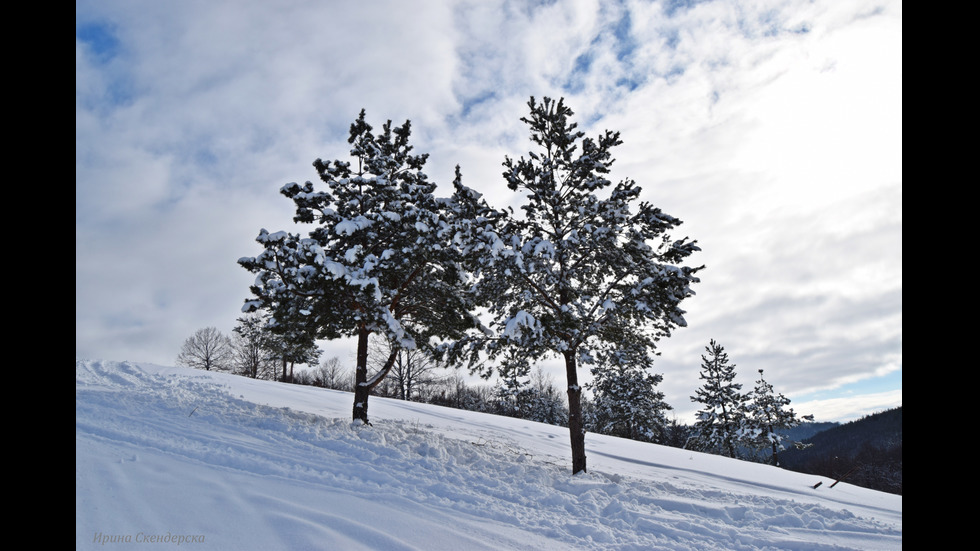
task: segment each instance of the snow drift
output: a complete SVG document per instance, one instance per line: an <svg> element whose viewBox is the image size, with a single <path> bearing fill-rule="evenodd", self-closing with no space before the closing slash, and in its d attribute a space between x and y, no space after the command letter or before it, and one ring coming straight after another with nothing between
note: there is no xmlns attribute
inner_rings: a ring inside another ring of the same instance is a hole
<svg viewBox="0 0 980 551"><path fill-rule="evenodd" d="M592 434L586 438L590 472L571 476L567 429L521 420L375 397L370 400L371 427L350 422L351 394L180 368L135 363L76 360L76 549L142 549L158 547L210 550L565 550L569 549L664 550L873 550L902 549L902 497L840 483L831 490L831 480L737 460Z"/></svg>

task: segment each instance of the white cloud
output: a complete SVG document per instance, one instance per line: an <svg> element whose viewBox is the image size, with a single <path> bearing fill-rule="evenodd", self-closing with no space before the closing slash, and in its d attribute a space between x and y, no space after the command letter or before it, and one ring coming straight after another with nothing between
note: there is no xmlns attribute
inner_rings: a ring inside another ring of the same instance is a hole
<svg viewBox="0 0 980 551"><path fill-rule="evenodd" d="M848 397L793 403L792 408L799 414L813 414L817 421L832 421L846 422L853 421L865 416L902 406L902 390Z"/></svg>
<svg viewBox="0 0 980 551"><path fill-rule="evenodd" d="M703 250L694 261L708 265L687 307L689 325L664 342L657 364L669 402L680 410L694 391L702 348L716 337L751 374L759 368L796 391L815 387L818 375L833 383L901 363L901 81L901 3L780 2L696 2L665 12L663 3L574 1L534 3L501 1L328 3L297 0L286 2L82 2L76 5L76 26L99 29L114 40L101 45L88 35L76 39L76 354L168 363L185 337L207 324L230 331L252 277L234 262L252 251L259 228L288 229L293 207L277 190L288 181L316 180L312 160L345 157L347 128L363 106L371 124L412 119L415 151L431 153L427 173L446 188L459 162L465 182L501 208L516 201L500 180L502 157L525 155L530 146L523 123L528 96L565 96L588 135L608 128L623 133L613 178L635 178L649 201L685 221L679 233L697 239Z"/></svg>

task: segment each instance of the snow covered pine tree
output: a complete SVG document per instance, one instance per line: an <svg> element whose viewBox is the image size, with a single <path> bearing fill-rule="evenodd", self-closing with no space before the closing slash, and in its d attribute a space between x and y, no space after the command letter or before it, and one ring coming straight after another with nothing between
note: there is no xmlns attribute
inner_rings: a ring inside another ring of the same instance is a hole
<svg viewBox="0 0 980 551"><path fill-rule="evenodd" d="M752 443L757 450L771 449L772 454L770 460L772 465L779 466L778 452L785 449L783 442L785 435L780 432L799 426L802 421L813 421L814 415L798 417L792 408L788 408L791 401L782 394L776 394L772 385L763 378L763 370L759 369L760 378L751 394L751 401L748 405L748 413L747 420Z"/></svg>
<svg viewBox="0 0 980 551"><path fill-rule="evenodd" d="M588 386L593 394L593 407L588 424L594 432L646 442L658 442L662 436L668 423L664 412L673 409L664 400L664 393L657 390L657 386L662 380L662 375L650 373L642 363L625 363L618 365L599 365L592 367L593 379Z"/></svg>
<svg viewBox="0 0 980 551"><path fill-rule="evenodd" d="M728 363L728 356L723 347L712 339L706 349L708 355L702 355L702 370L699 376L705 381L690 400L705 405L696 415L697 420L693 428L691 441L696 450L736 458L737 449L742 443L745 433L748 396L740 392L742 385L734 382L736 365Z"/></svg>
<svg viewBox="0 0 980 551"><path fill-rule="evenodd" d="M259 275L251 289L256 298L245 302L244 312L267 307L276 321L312 328L318 338L332 339L347 336L357 337L353 418L367 423L369 393L389 372L399 350L429 346L436 337L451 338L472 325L456 249L448 245L454 231L452 201L434 198L435 186L422 171L428 155L411 155L410 122L393 129L389 120L380 135L374 135L363 110L351 127L348 141L357 167L341 160L313 163L327 191L316 191L312 183L284 185L280 192L296 203L295 222L319 224L304 238L282 232L270 234L263 229L256 240L266 248L258 257L239 259L240 265ZM369 381L367 377L368 339L372 333L382 334L394 345L382 369Z"/></svg>
<svg viewBox="0 0 980 551"><path fill-rule="evenodd" d="M577 370L578 365L613 365L650 360L659 339L670 335L672 328L686 325L679 303L694 292L689 287L699 279L694 275L702 268L678 265L698 249L694 241L671 239L668 233L682 222L643 201L631 210L642 190L630 179L613 186L606 177L612 164L611 149L621 143L618 132L607 131L596 140L585 137L569 119L573 114L562 99L537 101L529 100L530 117L520 119L531 127L531 140L541 150L517 161L505 157L505 180L510 191L527 193L523 219L498 211L494 224L485 226L469 253L479 255L479 293L494 318L495 335L484 348L492 357L506 349L521 351L508 359L530 361L555 353L565 359L573 473L586 472L585 435Z"/></svg>

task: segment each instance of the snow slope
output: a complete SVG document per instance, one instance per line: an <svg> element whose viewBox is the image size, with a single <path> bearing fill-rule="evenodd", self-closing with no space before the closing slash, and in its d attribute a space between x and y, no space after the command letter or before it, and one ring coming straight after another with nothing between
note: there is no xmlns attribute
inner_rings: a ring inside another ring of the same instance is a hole
<svg viewBox="0 0 980 551"><path fill-rule="evenodd" d="M592 434L586 435L589 473L571 477L567 429L515 419L373 397L370 404L371 427L350 423L351 394L174 367L103 361L76 361L76 549L327 550L536 550L603 549L630 550L888 550L902 547L902 497L840 483L831 490L831 480L726 458Z"/></svg>

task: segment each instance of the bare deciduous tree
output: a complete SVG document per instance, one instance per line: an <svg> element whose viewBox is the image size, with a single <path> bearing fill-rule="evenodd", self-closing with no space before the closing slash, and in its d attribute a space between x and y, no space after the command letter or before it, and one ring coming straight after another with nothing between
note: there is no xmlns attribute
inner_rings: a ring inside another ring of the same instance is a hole
<svg viewBox="0 0 980 551"><path fill-rule="evenodd" d="M335 356L323 361L313 373L313 384L324 388L347 391L353 390L354 375L350 370L343 367L339 358Z"/></svg>
<svg viewBox="0 0 980 551"><path fill-rule="evenodd" d="M214 327L206 327L197 331L183 343L181 350L176 360L176 365L207 370L224 370L228 368L233 356L233 346L231 340Z"/></svg>
<svg viewBox="0 0 980 551"><path fill-rule="evenodd" d="M386 380L374 390L378 395L394 397L408 401L427 401L436 386L445 375L443 365L437 362L425 349L407 349L398 347L382 336L370 340L369 351L369 370L375 372L385 368L385 359L394 354L394 362L390 367L390 373Z"/></svg>

